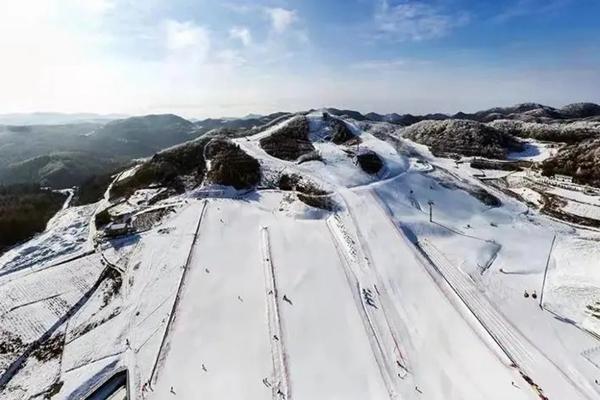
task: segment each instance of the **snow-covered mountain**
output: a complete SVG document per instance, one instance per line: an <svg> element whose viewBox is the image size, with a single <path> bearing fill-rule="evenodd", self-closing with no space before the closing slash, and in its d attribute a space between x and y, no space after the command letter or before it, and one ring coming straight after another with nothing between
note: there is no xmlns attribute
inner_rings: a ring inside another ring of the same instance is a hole
<svg viewBox="0 0 600 400"><path fill-rule="evenodd" d="M512 133L478 122L427 122L407 127L341 110L326 109L294 114L282 114L258 124L218 130L167 149L117 175L101 200L91 205L64 208L48 224L46 231L0 257L0 398L5 399L40 398L65 399L362 399L598 399L600 395L600 271L597 267L600 236L600 191L563 177L541 176L539 164L556 155L561 146L530 137L518 139ZM493 145L496 152L464 154L463 143L471 149ZM450 147L439 153L426 147L433 144ZM477 157L499 155L503 160Z"/></svg>

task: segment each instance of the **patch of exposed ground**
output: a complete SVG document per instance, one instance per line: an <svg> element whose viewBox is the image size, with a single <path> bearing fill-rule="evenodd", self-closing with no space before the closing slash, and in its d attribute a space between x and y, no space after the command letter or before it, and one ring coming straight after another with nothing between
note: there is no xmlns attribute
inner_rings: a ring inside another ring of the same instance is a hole
<svg viewBox="0 0 600 400"><path fill-rule="evenodd" d="M278 189L286 191L295 191L299 200L312 207L328 210L334 210L339 207L333 198L333 194L322 189L312 182L309 181L296 174L282 174L278 183Z"/></svg>
<svg viewBox="0 0 600 400"><path fill-rule="evenodd" d="M32 356L41 362L46 362L56 357L60 357L63 351L65 338L64 333L61 333L51 337L47 340L39 344L37 348L32 352Z"/></svg>

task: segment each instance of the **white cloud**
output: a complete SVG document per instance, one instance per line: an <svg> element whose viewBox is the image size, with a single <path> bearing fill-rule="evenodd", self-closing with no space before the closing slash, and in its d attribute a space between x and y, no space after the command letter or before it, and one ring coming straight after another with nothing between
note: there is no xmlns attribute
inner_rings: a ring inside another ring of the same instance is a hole
<svg viewBox="0 0 600 400"><path fill-rule="evenodd" d="M600 70L592 59L589 66L574 64L568 69L569 56L558 67L535 62L528 71L516 66L493 69L483 64L461 62L459 67L436 58L436 63L379 54L353 64L354 54L345 68L326 59L313 57L311 45L303 46L310 32L298 12L289 10L267 12L261 5L249 5L236 20L254 21L261 18L268 23L266 36L257 28L246 36L242 21L234 34L228 30L232 25L218 26L219 21L210 20L214 31L193 21L169 20L162 0L148 0L139 5L131 0L93 0L95 4L80 0L0 0L0 52L2 56L0 79L0 112L49 110L68 112L84 111L138 113L174 112L189 116L241 115L250 112L263 113L284 110L298 110L330 105L383 112L418 112L472 110L492 105L509 104L526 100L559 104L580 100L598 101ZM379 4L376 19L378 36L396 40L422 40L447 34L466 21L466 16L456 11L449 12L420 2L374 0ZM231 39L249 43L249 47L232 46ZM448 0L439 0L435 4L449 4Z"/></svg>
<svg viewBox="0 0 600 400"><path fill-rule="evenodd" d="M360 70L386 70L395 69L403 67L407 65L407 61L403 59L399 59L383 60L375 59L377 60L368 60L355 63L351 65L352 68Z"/></svg>
<svg viewBox="0 0 600 400"><path fill-rule="evenodd" d="M249 29L245 27L233 27L230 31L229 33L231 38L240 40L244 46L249 46L252 42L252 37L251 33Z"/></svg>
<svg viewBox="0 0 600 400"><path fill-rule="evenodd" d="M538 14L548 14L555 13L572 2L572 0L517 0L510 4L500 13L493 18L495 22L505 22L512 19L522 17Z"/></svg>
<svg viewBox="0 0 600 400"><path fill-rule="evenodd" d="M101 49L108 40L108 35L98 29L101 22L103 13L83 7L74 0L51 0L45 1L24 0L0 3L0 54L2 54L2 72L0 76L0 86L2 90L0 101L4 112L14 110L49 109L75 105L82 107L99 101L115 79L119 72L117 67L108 68L104 58L100 56ZM80 22L80 27L76 27L76 22Z"/></svg>
<svg viewBox="0 0 600 400"><path fill-rule="evenodd" d="M208 30L191 22L181 22L174 20L165 21L166 46L169 51L174 52L193 52L199 57L204 58L210 49L210 36Z"/></svg>
<svg viewBox="0 0 600 400"><path fill-rule="evenodd" d="M350 64L350 68L358 71L362 71L370 73L378 71L381 72L396 72L401 70L416 69L424 67L430 67L433 65L432 61L426 59L408 58L391 58L387 59L383 58L384 59L369 59Z"/></svg>
<svg viewBox="0 0 600 400"><path fill-rule="evenodd" d="M297 14L295 10L291 10L280 8L267 8L266 12L270 19L272 28L276 33L282 33L288 29L297 19Z"/></svg>
<svg viewBox="0 0 600 400"><path fill-rule="evenodd" d="M257 10L257 5L248 4L234 1L224 1L220 0L220 6L228 10L238 14L247 14L253 12Z"/></svg>
<svg viewBox="0 0 600 400"><path fill-rule="evenodd" d="M230 67L228 68L240 67L246 63L246 59L237 52L237 51L229 49L218 51L215 58L218 64L219 62L222 67Z"/></svg>
<svg viewBox="0 0 600 400"><path fill-rule="evenodd" d="M467 23L469 19L468 13L445 13L440 9L426 3L417 1L404 1L395 5L390 5L389 0L381 0L378 8L375 14L375 22L378 36L397 41L419 41L438 38L445 36L454 29Z"/></svg>
<svg viewBox="0 0 600 400"><path fill-rule="evenodd" d="M82 7L83 7L90 12L96 14L103 14L115 8L115 4L113 0L85 0L80 3Z"/></svg>

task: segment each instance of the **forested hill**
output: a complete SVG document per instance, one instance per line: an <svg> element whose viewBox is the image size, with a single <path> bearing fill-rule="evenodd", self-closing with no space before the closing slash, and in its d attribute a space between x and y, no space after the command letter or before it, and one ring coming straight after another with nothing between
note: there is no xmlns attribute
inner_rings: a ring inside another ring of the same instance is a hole
<svg viewBox="0 0 600 400"><path fill-rule="evenodd" d="M63 194L40 188L39 185L14 185L10 186L0 186L0 254L12 246L31 237L35 233L42 232L45 228L46 224L55 213L60 210L65 200L65 195Z"/></svg>

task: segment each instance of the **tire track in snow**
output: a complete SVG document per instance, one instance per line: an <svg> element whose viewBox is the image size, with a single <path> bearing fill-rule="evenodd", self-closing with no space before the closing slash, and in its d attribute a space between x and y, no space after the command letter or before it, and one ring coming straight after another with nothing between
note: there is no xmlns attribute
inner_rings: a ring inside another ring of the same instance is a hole
<svg viewBox="0 0 600 400"><path fill-rule="evenodd" d="M274 400L292 400L292 394L289 373L288 357L285 344L285 335L281 317L276 274L272 258L270 245L269 232L267 227L261 227L261 248L263 257L262 261L264 270L267 310L267 320L270 336L271 351L273 364L273 382L271 382L272 396Z"/></svg>
<svg viewBox="0 0 600 400"><path fill-rule="evenodd" d="M497 345L541 398L546 398L542 388L529 378L539 376L562 378L563 382L569 384L572 393L577 393L583 398L594 399L596 395L592 395L593 390L581 375L571 369L565 371L527 339L490 301L477 287L473 280L456 267L452 265L434 245L426 239L411 241L395 222L392 212L375 191L369 193L402 239L416 247L416 255L421 259L421 263L437 284L441 285L438 276L442 278Z"/></svg>

